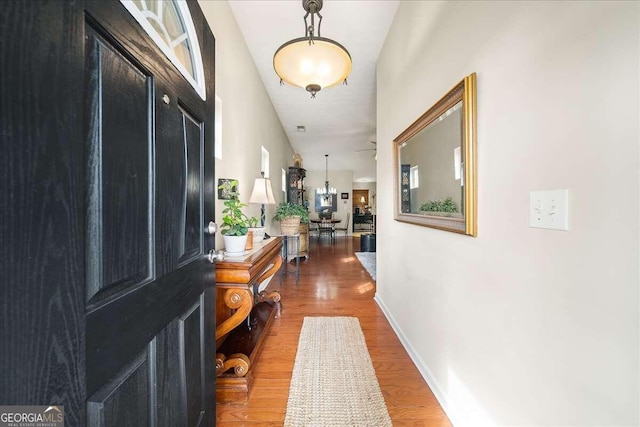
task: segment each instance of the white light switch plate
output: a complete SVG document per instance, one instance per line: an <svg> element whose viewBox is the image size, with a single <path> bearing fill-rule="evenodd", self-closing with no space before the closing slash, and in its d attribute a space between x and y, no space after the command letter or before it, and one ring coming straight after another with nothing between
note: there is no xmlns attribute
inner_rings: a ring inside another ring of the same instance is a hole
<svg viewBox="0 0 640 427"><path fill-rule="evenodd" d="M552 190L550 191L534 191L530 192L530 203L529 226L535 228L541 228L568 231L568 204L569 190Z"/></svg>

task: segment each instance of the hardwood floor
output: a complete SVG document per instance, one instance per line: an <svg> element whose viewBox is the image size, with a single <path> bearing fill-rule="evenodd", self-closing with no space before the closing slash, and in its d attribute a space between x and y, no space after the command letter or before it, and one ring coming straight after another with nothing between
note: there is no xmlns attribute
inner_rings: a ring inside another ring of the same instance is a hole
<svg viewBox="0 0 640 427"><path fill-rule="evenodd" d="M274 278L268 289L279 289L282 297L282 316L274 322L254 371L254 384L247 405L217 405L217 426L282 426L285 417L289 386L295 358L300 330L304 316L353 316L358 317L365 336L366 342L388 410L394 426L451 426L448 419L427 385L412 362L381 311L373 299L375 292L375 283L361 265L354 254L359 248L359 239L339 237L333 246L325 239L318 242L315 237L311 237L310 258L300 262L300 281L296 286L294 274L288 274L281 286L279 278ZM288 268L292 269L296 265L294 260Z"/></svg>

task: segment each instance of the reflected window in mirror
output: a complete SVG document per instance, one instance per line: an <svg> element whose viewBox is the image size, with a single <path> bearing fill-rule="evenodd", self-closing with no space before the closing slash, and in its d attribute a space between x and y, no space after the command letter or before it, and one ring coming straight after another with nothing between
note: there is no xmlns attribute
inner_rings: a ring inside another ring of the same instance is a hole
<svg viewBox="0 0 640 427"><path fill-rule="evenodd" d="M410 189L417 189L419 186L419 168L416 164L416 166L411 166L410 169Z"/></svg>

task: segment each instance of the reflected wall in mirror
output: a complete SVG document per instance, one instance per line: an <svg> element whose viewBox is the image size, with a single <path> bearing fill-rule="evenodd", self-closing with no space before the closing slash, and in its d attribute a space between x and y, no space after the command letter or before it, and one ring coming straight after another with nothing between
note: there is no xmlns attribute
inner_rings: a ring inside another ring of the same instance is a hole
<svg viewBox="0 0 640 427"><path fill-rule="evenodd" d="M477 236L476 211L477 185L476 168L476 77L474 72L460 82L394 140L395 192L395 220L456 232L472 236Z"/></svg>

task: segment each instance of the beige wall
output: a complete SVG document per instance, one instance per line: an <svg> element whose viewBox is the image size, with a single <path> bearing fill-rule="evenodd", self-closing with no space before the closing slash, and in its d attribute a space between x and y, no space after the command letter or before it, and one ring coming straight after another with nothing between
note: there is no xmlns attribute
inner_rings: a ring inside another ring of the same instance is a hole
<svg viewBox="0 0 640 427"><path fill-rule="evenodd" d="M281 169L287 169L292 162L293 151L260 77L227 1L198 1L216 38L216 91L222 102L222 160L216 159L215 167L216 183L218 178L234 178L239 180L241 201L248 201L252 191L254 179L260 176L261 166L261 145L270 152L270 174L274 195L277 202L283 201ZM276 206L267 206L266 224L268 234L279 234L279 225L271 221ZM250 216L260 217L260 205L250 205L243 210ZM216 222L221 223L223 206L221 201L216 200ZM216 248L222 248L222 238L219 232L216 239Z"/></svg>
<svg viewBox="0 0 640 427"><path fill-rule="evenodd" d="M457 426L502 425L639 425L639 112L639 2L430 2L408 1L401 4L380 57L377 70L378 214L378 288L376 297L417 364ZM456 83L471 72L478 72L478 238L474 238L393 221L391 141ZM546 189L570 189L570 232L528 228L529 191Z"/></svg>

